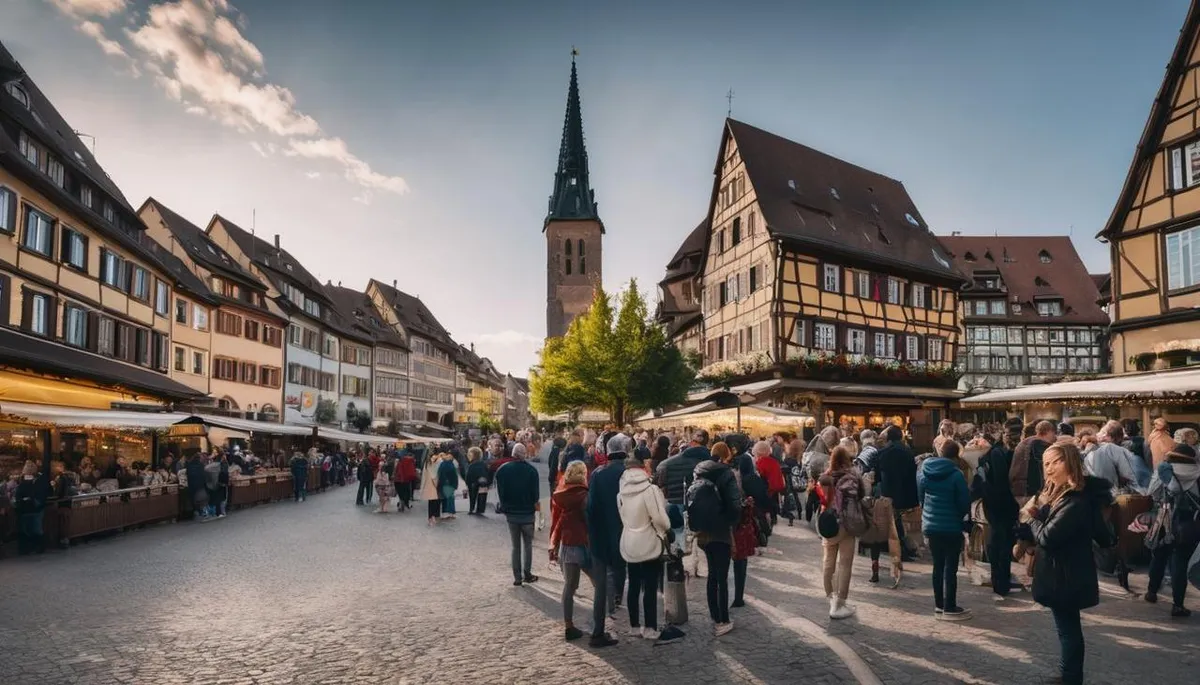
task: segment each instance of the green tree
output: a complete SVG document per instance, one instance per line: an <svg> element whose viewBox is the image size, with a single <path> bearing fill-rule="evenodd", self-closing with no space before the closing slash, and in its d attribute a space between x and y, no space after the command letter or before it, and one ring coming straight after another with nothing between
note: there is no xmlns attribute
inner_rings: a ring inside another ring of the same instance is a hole
<svg viewBox="0 0 1200 685"><path fill-rule="evenodd" d="M319 424L329 424L335 422L337 415L337 405L335 401L328 399L320 399L314 412L314 419Z"/></svg>
<svg viewBox="0 0 1200 685"><path fill-rule="evenodd" d="M646 301L638 290L636 280L632 280L619 296L620 304L615 316L609 295L598 287L589 310L574 320L564 337L546 340L539 365L531 371L531 404L536 412L556 413L592 406L608 411L616 422L624 423L630 414L683 401L695 377L695 369L669 341L660 325L650 319Z"/></svg>

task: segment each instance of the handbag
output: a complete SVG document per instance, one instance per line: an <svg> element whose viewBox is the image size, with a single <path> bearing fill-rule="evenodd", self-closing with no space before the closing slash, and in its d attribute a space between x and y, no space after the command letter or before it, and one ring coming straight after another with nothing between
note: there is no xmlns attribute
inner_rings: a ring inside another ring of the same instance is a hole
<svg viewBox="0 0 1200 685"><path fill-rule="evenodd" d="M1154 519L1147 532L1143 542L1147 549L1153 550L1164 544L1173 544L1174 538L1172 522L1173 514L1173 506L1169 503L1162 503L1154 514Z"/></svg>

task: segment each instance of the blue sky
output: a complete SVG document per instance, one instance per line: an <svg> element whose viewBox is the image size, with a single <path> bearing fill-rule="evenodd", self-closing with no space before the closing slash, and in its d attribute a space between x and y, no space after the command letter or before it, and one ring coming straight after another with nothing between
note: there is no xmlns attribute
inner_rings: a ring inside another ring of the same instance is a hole
<svg viewBox="0 0 1200 685"><path fill-rule="evenodd" d="M572 45L577 47L592 182L607 230L604 275L611 290L633 277L649 292L680 241L705 213L729 88L735 117L903 181L935 233L1072 235L1091 271L1108 271L1107 251L1092 239L1109 215L1186 11L1186 0L1030 2L584 2L331 2L311 0L7 0L0 4L0 37L76 128L97 137L97 155L135 206L151 194L202 225L214 211L281 241L319 277L360 289L373 276L422 297L458 341L475 344L504 370L524 375L545 332L545 247L541 228L556 161Z"/></svg>

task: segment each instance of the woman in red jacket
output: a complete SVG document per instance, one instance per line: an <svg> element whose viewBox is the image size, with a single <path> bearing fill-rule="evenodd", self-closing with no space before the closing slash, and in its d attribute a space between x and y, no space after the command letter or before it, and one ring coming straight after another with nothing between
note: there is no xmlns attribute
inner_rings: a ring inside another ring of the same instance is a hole
<svg viewBox="0 0 1200 685"><path fill-rule="evenodd" d="M588 494L586 465L580 460L569 463L556 490L551 497L551 525L549 545L549 559L561 565L565 581L562 594L566 641L574 640L583 636L583 632L575 627L573 620L574 596L579 584L581 573L586 574L594 585L598 580L592 577L585 511ZM598 582L606 582L602 577Z"/></svg>
<svg viewBox="0 0 1200 685"><path fill-rule="evenodd" d="M777 523L780 498L786 490L786 485L783 474L781 464L772 454L770 444L764 441L758 441L753 448L753 452L755 467L760 476L766 481L768 493L768 502L758 503L761 510L769 512L772 526Z"/></svg>
<svg viewBox="0 0 1200 685"><path fill-rule="evenodd" d="M399 457L395 466L393 475L397 496L397 511L411 509L411 504L414 484L417 479L416 465L415 460L411 453L407 451Z"/></svg>

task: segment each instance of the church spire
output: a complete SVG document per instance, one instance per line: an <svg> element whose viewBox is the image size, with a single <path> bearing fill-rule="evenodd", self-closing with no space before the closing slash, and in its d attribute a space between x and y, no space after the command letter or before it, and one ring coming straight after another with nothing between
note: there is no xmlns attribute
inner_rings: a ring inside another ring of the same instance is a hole
<svg viewBox="0 0 1200 685"><path fill-rule="evenodd" d="M571 220L599 220L597 205L589 183L587 153L585 147L575 58L579 52L572 48L572 63L565 117L553 192L550 196L545 226L554 221Z"/></svg>

